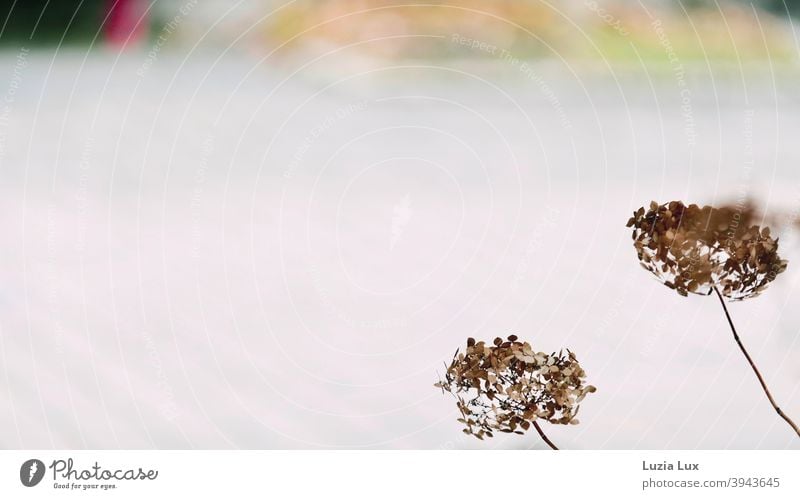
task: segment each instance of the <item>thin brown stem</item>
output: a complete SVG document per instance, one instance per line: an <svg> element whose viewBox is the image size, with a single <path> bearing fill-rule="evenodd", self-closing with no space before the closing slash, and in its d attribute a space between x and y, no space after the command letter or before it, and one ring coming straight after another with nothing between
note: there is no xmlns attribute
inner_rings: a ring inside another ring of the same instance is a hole
<svg viewBox="0 0 800 499"><path fill-rule="evenodd" d="M533 421L533 425L539 434L540 436L549 447L554 450L559 450L549 439L544 433L537 421Z"/></svg>
<svg viewBox="0 0 800 499"><path fill-rule="evenodd" d="M715 286L714 289L721 303L727 319L733 333L734 339L755 373L761 386L769 401L777 413L782 418L792 427L800 438L800 430L796 424L782 411L775 401L766 384L760 372L749 355L741 341L736 330L722 295Z"/></svg>

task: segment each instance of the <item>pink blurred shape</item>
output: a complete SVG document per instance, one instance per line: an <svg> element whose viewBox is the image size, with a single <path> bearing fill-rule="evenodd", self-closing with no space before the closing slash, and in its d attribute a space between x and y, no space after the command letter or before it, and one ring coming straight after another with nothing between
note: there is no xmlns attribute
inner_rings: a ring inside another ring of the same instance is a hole
<svg viewBox="0 0 800 499"><path fill-rule="evenodd" d="M148 24L148 10L146 2L142 0L107 0L107 15L105 29L105 38L107 43L122 48L129 45L134 45L146 35Z"/></svg>

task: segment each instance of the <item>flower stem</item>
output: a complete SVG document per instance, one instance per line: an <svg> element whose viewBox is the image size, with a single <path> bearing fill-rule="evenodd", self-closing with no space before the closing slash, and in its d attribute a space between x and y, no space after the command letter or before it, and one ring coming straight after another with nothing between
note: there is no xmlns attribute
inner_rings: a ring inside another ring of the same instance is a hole
<svg viewBox="0 0 800 499"><path fill-rule="evenodd" d="M559 450L549 439L544 433L537 421L533 421L533 425L539 434L540 436L549 447L554 450Z"/></svg>
<svg viewBox="0 0 800 499"><path fill-rule="evenodd" d="M800 438L800 430L796 424L782 411L775 401L766 384L761 374L743 345L736 330L722 295L715 286L714 289L721 303L727 319L733 333L734 339L755 373L763 390L773 407L780 417L784 419L794 430Z"/></svg>

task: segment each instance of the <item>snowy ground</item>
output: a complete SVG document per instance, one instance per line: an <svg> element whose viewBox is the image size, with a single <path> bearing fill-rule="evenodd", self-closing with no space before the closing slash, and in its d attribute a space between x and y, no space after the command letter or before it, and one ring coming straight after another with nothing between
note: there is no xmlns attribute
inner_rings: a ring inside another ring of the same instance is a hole
<svg viewBox="0 0 800 499"><path fill-rule="evenodd" d="M555 63L518 67L447 63L277 65L240 55L197 54L147 63L144 54L61 53L0 54L0 92L6 92L0 124L0 218L5 236L0 255L0 440L1 447L182 448L448 448L539 447L534 434L479 443L461 435L454 404L432 387L443 363L468 336L487 338L514 332L547 352L568 346L578 354L598 392L586 398L578 427L549 428L550 437L564 448L796 448L800 445L771 409L732 340L718 303L711 298L682 299L640 271L624 224L632 210L652 199L712 202L754 194L772 210L795 211L800 205L800 102L794 73L769 68L692 68L684 77L667 68L571 68ZM791 266L762 298L730 307L741 332L784 411L800 419L800 317L796 307L800 271ZM797 234L784 233L784 258L800 261Z"/></svg>

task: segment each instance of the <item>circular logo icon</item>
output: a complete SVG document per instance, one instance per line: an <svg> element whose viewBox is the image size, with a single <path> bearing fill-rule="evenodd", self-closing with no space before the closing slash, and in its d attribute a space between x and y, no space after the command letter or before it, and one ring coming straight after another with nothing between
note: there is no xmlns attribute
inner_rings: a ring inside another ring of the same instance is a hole
<svg viewBox="0 0 800 499"><path fill-rule="evenodd" d="M23 463L20 469L20 479L23 485L27 487L33 487L40 483L44 476L45 472L45 465L41 460L35 459L29 459Z"/></svg>

